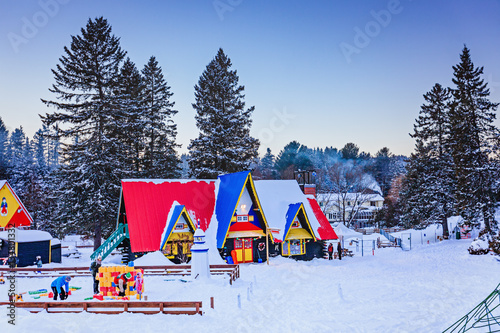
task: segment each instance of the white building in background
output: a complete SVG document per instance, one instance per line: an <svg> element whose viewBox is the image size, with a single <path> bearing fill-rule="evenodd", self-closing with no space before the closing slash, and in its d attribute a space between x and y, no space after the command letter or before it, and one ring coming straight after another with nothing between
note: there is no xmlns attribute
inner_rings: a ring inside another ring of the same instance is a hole
<svg viewBox="0 0 500 333"><path fill-rule="evenodd" d="M360 193L322 193L317 195L317 200L325 215L329 221L331 223L344 221L343 214L346 221L351 221L351 225L359 228L371 226L376 212L383 208L384 198L378 193L372 193L368 194Z"/></svg>

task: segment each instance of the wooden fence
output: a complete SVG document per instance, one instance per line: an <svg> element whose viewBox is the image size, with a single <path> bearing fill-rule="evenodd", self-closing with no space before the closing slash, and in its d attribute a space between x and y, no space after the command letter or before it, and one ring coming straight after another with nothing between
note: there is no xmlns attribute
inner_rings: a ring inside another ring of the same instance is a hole
<svg viewBox="0 0 500 333"><path fill-rule="evenodd" d="M14 302L16 308L22 308L26 309L32 313L37 313L43 311L50 313L79 313L84 312L103 314L117 314L125 312L132 313L155 314L161 313L166 314L186 314L188 315L203 314L201 301L183 301L179 302L149 301L90 301L86 302ZM0 302L0 306L11 304L8 302Z"/></svg>
<svg viewBox="0 0 500 333"><path fill-rule="evenodd" d="M69 275L73 277L78 276L90 276L91 273L88 267L73 267L31 268L26 267L22 268L16 268L12 269L8 267L4 267L0 266L0 272L14 272L16 277L55 277L63 275ZM141 266L139 265L134 267L137 269L143 268L145 275L173 275L186 276L191 274L191 265L176 265L154 266ZM223 275L227 274L230 278L230 285L238 278L240 277L239 265L210 265L210 271L212 275Z"/></svg>

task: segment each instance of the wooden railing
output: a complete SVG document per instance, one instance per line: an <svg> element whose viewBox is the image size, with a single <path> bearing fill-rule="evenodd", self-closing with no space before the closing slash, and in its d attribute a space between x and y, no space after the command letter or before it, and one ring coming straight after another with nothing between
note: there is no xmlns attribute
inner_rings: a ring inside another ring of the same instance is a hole
<svg viewBox="0 0 500 333"><path fill-rule="evenodd" d="M37 268L16 268L12 269L8 267L4 267L0 266L0 272L14 272L16 277L30 276L49 277L55 277L63 275L80 276L90 276L91 273L88 267L67 267ZM191 265L176 265L154 266L141 266L139 265L134 268L144 269L144 275L175 275L186 276L191 274ZM238 278L240 277L239 265L210 265L210 271L212 275L229 275L230 279L230 284ZM41 272L39 273L35 274L35 272Z"/></svg>
<svg viewBox="0 0 500 333"><path fill-rule="evenodd" d="M125 312L133 313L154 314L160 313L167 314L189 314L187 315L203 314L201 301L183 301L179 302L149 301L90 301L86 302L14 302L16 308L23 308L33 313L44 311L48 313L75 313L86 312L104 314L117 314ZM0 302L0 306L12 304L8 302Z"/></svg>

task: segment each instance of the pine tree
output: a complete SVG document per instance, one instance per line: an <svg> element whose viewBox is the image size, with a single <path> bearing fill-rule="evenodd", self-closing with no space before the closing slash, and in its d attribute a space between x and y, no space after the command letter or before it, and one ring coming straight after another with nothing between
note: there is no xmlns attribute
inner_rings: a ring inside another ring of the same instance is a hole
<svg viewBox="0 0 500 333"><path fill-rule="evenodd" d="M469 50L465 45L460 58L460 63L453 67L454 73L453 83L455 87L451 89L452 99L450 110L451 142L451 148L457 181L456 195L458 211L468 225L478 225L481 217L484 222L484 232L493 235L497 232L497 223L494 218L494 210L496 206L495 189L495 182L499 177L497 166L491 159L493 155L498 153L498 140L500 133L494 124L498 103L493 103L488 99L489 89L481 77L483 73L483 67L475 67L471 59Z"/></svg>
<svg viewBox="0 0 500 333"><path fill-rule="evenodd" d="M359 148L356 144L352 143L347 143L340 151L342 155L342 158L346 160L355 160L358 158L359 154Z"/></svg>
<svg viewBox="0 0 500 333"><path fill-rule="evenodd" d="M373 170L374 176L382 190L382 196L385 197L388 193L391 183L393 176L391 168L391 161L392 155L388 147L382 147L376 154L374 161Z"/></svg>
<svg viewBox="0 0 500 333"><path fill-rule="evenodd" d="M28 182L28 179L31 167L30 163L32 160L31 148L29 144L29 140L25 134L22 126L18 127L12 133L9 142L9 157L10 161L9 182L17 194L23 199L25 198L25 193Z"/></svg>
<svg viewBox="0 0 500 333"><path fill-rule="evenodd" d="M270 148L267 148L266 153L263 157L264 158L260 159L259 164L257 168L254 172L255 174L259 174L259 176L255 176L255 179L277 179L277 172L275 168L275 157L272 153Z"/></svg>
<svg viewBox="0 0 500 333"><path fill-rule="evenodd" d="M0 118L0 180L6 180L8 177L8 170L9 166L8 147L9 133L1 117Z"/></svg>
<svg viewBox="0 0 500 333"><path fill-rule="evenodd" d="M131 170L128 176L131 178L138 178L142 176L141 171L143 168L143 159L145 143L144 140L144 116L145 111L143 94L144 88L144 82L141 74L131 60L127 58L122 66L118 80L118 86L116 93L118 100L118 114L117 123L121 125L117 130L117 136L124 144L124 151L120 157L125 165L129 165Z"/></svg>
<svg viewBox="0 0 500 333"><path fill-rule="evenodd" d="M146 151L144 157L144 177L151 178L178 178L180 175L180 161L175 149L179 146L175 142L177 132L177 128L172 118L178 111L172 109L175 103L170 100L173 94L163 76L162 70L154 56L152 56L142 71L144 84L143 95L144 105L145 109L143 123L144 133L146 140Z"/></svg>
<svg viewBox="0 0 500 333"><path fill-rule="evenodd" d="M60 223L65 223L65 231L83 232L94 236L94 248L100 246L102 234L108 234L113 230L118 202L121 175L124 171L119 159L115 155L123 150L122 143L116 136L117 105L119 104L115 93L120 72L120 65L126 54L120 47L119 39L112 34L111 28L106 19L100 17L89 21L79 36L73 36L70 47L64 47L64 53L56 69L52 70L56 83L49 90L56 95L57 101L41 100L48 106L54 107L60 111L42 116L43 123L50 127L59 122L66 125L59 129L58 136L71 142L63 144L64 165L59 174L59 186L58 192L63 203L59 206L62 210L57 213Z"/></svg>
<svg viewBox="0 0 500 333"><path fill-rule="evenodd" d="M447 218L453 215L454 211L455 174L450 149L450 132L448 112L449 104L449 92L439 84L435 84L431 90L423 96L427 104L422 105L420 113L414 126L414 132L411 136L416 140L417 152L410 160L408 176L405 182L406 189L405 198L413 207L405 207L406 212L411 211L418 217L418 221L412 220L407 213L408 221L411 225L423 228L430 224L440 222L443 228L443 236L448 237L448 227ZM413 173L415 169L419 169L418 173Z"/></svg>
<svg viewBox="0 0 500 333"><path fill-rule="evenodd" d="M251 117L254 107L245 109L244 94L244 87L238 84L239 78L236 70L231 70L231 61L221 48L219 49L217 55L207 66L195 87L195 102L193 106L197 113L195 117L197 126L200 131L198 138L192 140L188 148L190 152L190 158L189 162L191 175L197 178L215 178L220 174L237 172L249 169L251 161L258 156L259 141L249 135L252 122Z"/></svg>

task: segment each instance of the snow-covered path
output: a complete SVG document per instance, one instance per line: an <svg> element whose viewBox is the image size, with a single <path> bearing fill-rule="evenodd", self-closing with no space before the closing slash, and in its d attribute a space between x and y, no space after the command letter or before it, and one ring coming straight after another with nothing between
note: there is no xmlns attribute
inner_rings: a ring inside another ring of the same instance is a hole
<svg viewBox="0 0 500 333"><path fill-rule="evenodd" d="M466 252L471 240L462 240L419 246L408 252L395 248L378 249L373 256L356 256L339 261L316 260L309 262L297 262L283 258L272 259L270 267L264 264L241 265L241 278L230 287L227 280L215 278L208 282L196 282L164 281L167 277L146 277L146 291L150 300L203 300L205 314L201 316L143 315L139 314L99 315L85 313L79 314L32 314L18 309L16 328L12 329L4 315L0 322L0 332L115 332L127 330L138 330L145 332L255 332L263 331L316 332L439 332L445 329L469 311L489 294L500 283L500 263L492 256L471 256ZM18 280L18 290L30 290L49 287L50 279L22 279ZM84 299L91 290L91 278L75 278L72 285L84 287L81 291L74 293L70 300ZM209 309L209 296L215 296L215 309ZM0 295L6 295L5 286L0 286ZM238 293L241 300L241 310L238 306Z"/></svg>

